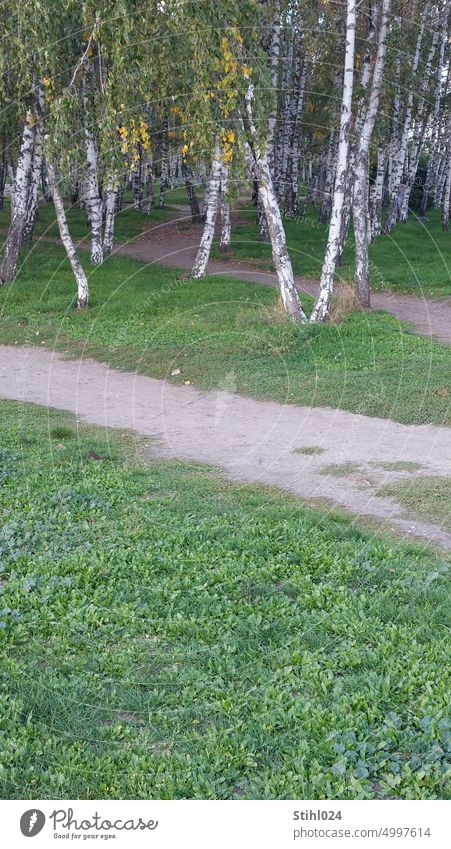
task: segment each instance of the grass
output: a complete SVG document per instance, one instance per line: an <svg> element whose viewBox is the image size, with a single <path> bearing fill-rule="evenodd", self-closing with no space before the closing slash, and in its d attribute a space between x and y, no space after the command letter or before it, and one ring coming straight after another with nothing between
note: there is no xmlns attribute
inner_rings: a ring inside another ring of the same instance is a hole
<svg viewBox="0 0 451 849"><path fill-rule="evenodd" d="M125 243L136 238L141 232L154 223L165 222L182 215L171 203L186 203L186 192L183 188L185 201L180 198L182 189L173 189L166 192L166 205L160 209L157 205L152 208L149 215L145 215L141 211L133 209L131 193L127 193L123 209L115 218L115 243ZM37 238L42 237L50 239L59 240L59 231L55 216L54 208L52 203L40 202L34 233ZM90 228L84 213L77 205L66 209L67 218L71 234L75 241L90 241ZM0 233L6 234L10 221L10 203L6 198L4 207L0 212Z"/></svg>
<svg viewBox="0 0 451 849"><path fill-rule="evenodd" d="M441 526L446 530L451 531L451 478L436 476L425 476L417 477L413 480L404 481L388 484L379 490L378 494L393 496L406 507L408 515L428 521Z"/></svg>
<svg viewBox="0 0 451 849"><path fill-rule="evenodd" d="M205 389L231 384L236 391L257 397L310 406L328 406L409 423L451 424L451 347L413 334L388 313L352 313L341 325L310 326L302 329L281 318L274 289L219 276L195 281L175 270L156 266L145 267L137 260L123 256L110 257L101 267L90 269L91 307L82 313L74 310L74 280L62 249L49 243L36 245L24 257L15 285L0 288L0 338L3 343L56 346L79 354L81 350L115 366L137 371L182 384L186 379ZM179 369L180 374L171 378L171 372ZM88 269L87 255L82 256ZM307 309L312 301L305 299Z"/></svg>
<svg viewBox="0 0 451 849"><path fill-rule="evenodd" d="M442 233L440 211L432 211L428 213L429 223L423 224L412 214L407 223L399 225L389 236L382 235L370 246L370 271L371 283L374 290L395 290L419 296L441 297L451 295L451 268L449 262L450 234ZM318 211L310 210L306 218L298 223L289 219L284 220L288 246L295 273L308 277L319 278L324 255L328 226L318 224ZM229 258L241 260L248 259L264 269L271 267L271 250L269 245L258 241L259 232L255 222L256 215L254 207L240 207L240 218L249 221L233 229ZM339 277L346 282L352 280L354 272L354 258L353 237L352 232L343 257L343 265L339 271ZM226 259L215 246L215 256Z"/></svg>
<svg viewBox="0 0 451 849"><path fill-rule="evenodd" d="M322 454L326 450L318 446L305 446L307 447L302 447L294 449L293 453L296 453L308 456Z"/></svg>
<svg viewBox="0 0 451 849"><path fill-rule="evenodd" d="M319 472L324 475L336 477L342 477L346 478L360 471L361 467L353 463L347 463L343 464L329 464L324 466L320 468Z"/></svg>
<svg viewBox="0 0 451 849"><path fill-rule="evenodd" d="M423 468L421 464L411 461L394 461L392 462L386 462L380 465L380 467L387 471L406 471L410 472L417 471Z"/></svg>
<svg viewBox="0 0 451 849"><path fill-rule="evenodd" d="M450 798L451 725L449 714L449 570L446 561L430 553L357 530L348 519L303 508L287 494L224 482L213 469L190 464L144 460L146 447L130 436L80 426L69 415L11 402L1 402L0 505L3 521L0 537L1 580L0 639L2 643L1 682L0 790L3 798L302 798L321 799L378 798Z"/></svg>

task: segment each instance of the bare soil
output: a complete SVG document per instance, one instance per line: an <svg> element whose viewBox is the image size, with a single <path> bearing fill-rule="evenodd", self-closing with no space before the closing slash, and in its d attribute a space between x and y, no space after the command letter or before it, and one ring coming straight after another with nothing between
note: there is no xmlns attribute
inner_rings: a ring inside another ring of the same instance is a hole
<svg viewBox="0 0 451 849"><path fill-rule="evenodd" d="M429 425L411 426L326 408L311 408L260 401L223 391L201 392L191 386L177 386L141 375L119 371L89 359L70 360L45 349L0 346L0 397L39 404L72 412L81 421L103 426L131 430L149 439L149 449L155 456L199 461L220 467L230 480L270 485L288 491L304 499L325 502L331 507L343 508L360 517L377 519L388 529L451 549L451 535L437 526L406 519L403 507L392 498L377 496L378 489L389 482L426 475L451 476L451 429ZM403 464L404 468L392 470L382 467L388 463Z"/></svg>

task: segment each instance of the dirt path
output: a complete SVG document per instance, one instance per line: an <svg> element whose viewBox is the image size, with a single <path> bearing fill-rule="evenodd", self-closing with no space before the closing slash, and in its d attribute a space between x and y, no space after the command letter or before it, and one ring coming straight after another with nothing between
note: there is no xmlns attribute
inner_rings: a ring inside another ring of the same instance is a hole
<svg viewBox="0 0 451 849"><path fill-rule="evenodd" d="M161 263L167 266L190 270L193 265L202 232L202 225L194 226L189 223L188 207L179 206L180 218L157 225L151 225L136 239L129 243L116 246L115 252L127 254L148 263ZM451 344L451 298L434 300L393 293L373 292L371 298L372 308L389 312L400 320L410 322L417 333L443 341ZM273 287L277 285L274 273L252 268L250 263L232 260L210 261L208 268L210 274L221 274L238 277L240 279ZM316 294L319 281L306 278L296 278L298 290L311 294Z"/></svg>
<svg viewBox="0 0 451 849"><path fill-rule="evenodd" d="M420 474L451 475L451 429L432 426L408 426L385 420L360 416L337 410L304 407L259 401L222 391L203 393L190 386L174 386L159 380L115 370L91 360L65 360L63 355L41 349L0 346L0 397L30 402L73 412L79 420L102 426L129 429L149 438L152 452L159 456L199 461L220 466L229 478L237 481L268 484L290 491L305 499L324 499L359 516L373 517L408 536L432 540L451 550L451 535L433 526L405 519L402 507L392 499L375 495L378 488L386 482L413 476L412 472L388 472L381 465L387 462L421 462ZM353 469L343 469L346 477L338 477L326 468L333 463L343 466L352 463ZM298 449L316 449L314 454L301 454Z"/></svg>

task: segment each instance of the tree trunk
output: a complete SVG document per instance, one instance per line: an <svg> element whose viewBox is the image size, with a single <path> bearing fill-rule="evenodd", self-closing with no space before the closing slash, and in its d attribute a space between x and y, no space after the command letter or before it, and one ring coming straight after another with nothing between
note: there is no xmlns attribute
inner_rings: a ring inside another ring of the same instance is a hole
<svg viewBox="0 0 451 849"><path fill-rule="evenodd" d="M166 116L163 121L162 133L161 152L160 186L159 193L159 207L162 208L165 204L165 193L168 187L169 181L169 152L168 119Z"/></svg>
<svg viewBox="0 0 451 849"><path fill-rule="evenodd" d="M371 195L371 206L370 210L371 226L371 241L381 234L382 224L382 211L384 187L386 160L386 152L384 148L380 146L377 153L377 169L375 183Z"/></svg>
<svg viewBox="0 0 451 849"><path fill-rule="evenodd" d="M59 189L56 169L54 163L47 162L47 167L48 175L61 239L64 246L76 280L77 286L77 308L84 308L88 305L89 297L88 283L87 278L76 253L75 247L69 232L63 203Z"/></svg>
<svg viewBox="0 0 451 849"><path fill-rule="evenodd" d="M202 223L203 219L201 214L199 205L193 183L192 174L186 163L182 161L182 172L191 212L191 220L193 224Z"/></svg>
<svg viewBox="0 0 451 849"><path fill-rule="evenodd" d="M333 189L334 177L334 164L336 159L339 134L338 130L335 125L330 133L327 157L325 167L325 176L319 218L319 223L324 224L328 222L331 213ZM333 97L337 99L337 104L333 111L333 120L338 126L340 111L339 92L342 85L342 70L339 66L334 74Z"/></svg>
<svg viewBox="0 0 451 849"><path fill-rule="evenodd" d="M29 244L32 238L38 209L38 196L41 179L43 175L43 132L42 119L39 119L35 126L35 135L30 173L29 185L27 194L26 213L26 218L22 238L22 244Z"/></svg>
<svg viewBox="0 0 451 849"><path fill-rule="evenodd" d="M5 243L4 255L0 271L0 283L13 282L16 276L19 256L26 221L27 209L27 201L35 138L35 126L37 118L33 111L29 110L27 114L23 130L21 146L18 158L12 203L11 221Z"/></svg>
<svg viewBox="0 0 451 849"><path fill-rule="evenodd" d="M392 230L398 219L403 197L402 180L405 167L413 113L414 93L416 79L421 53L422 44L426 21L430 7L430 0L426 1L420 20L420 24L412 66L412 84L408 94L402 134L398 150L393 165L393 171L391 177L391 195L384 227L386 234Z"/></svg>
<svg viewBox="0 0 451 849"><path fill-rule="evenodd" d="M84 82L83 100L84 104L85 120L84 133L87 168L85 178L83 182L84 192L84 201L91 229L91 263L95 265L101 264L103 260L102 234L103 216L102 203L99 191L97 150L93 133L89 125L90 116L89 103L86 88L86 82Z"/></svg>
<svg viewBox="0 0 451 849"><path fill-rule="evenodd" d="M114 230L117 201L118 188L119 184L116 175L111 175L107 182L106 191L105 214L105 220L103 240L103 250L104 256L109 256L112 252L114 240Z"/></svg>
<svg viewBox="0 0 451 849"><path fill-rule="evenodd" d="M328 315L333 289L334 277L340 245L340 239L344 198L348 175L349 141L352 113L352 98L354 78L355 35L356 17L356 0L347 0L346 37L346 43L340 128L336 173L332 210L328 238L321 276L319 291L310 320L313 322L324 321Z"/></svg>
<svg viewBox="0 0 451 849"><path fill-rule="evenodd" d="M205 276L207 268L211 247L214 236L215 226L218 207L222 164L220 157L219 137L216 137L215 144L213 161L208 192L208 200L203 234L192 272L192 278L199 278Z"/></svg>
<svg viewBox="0 0 451 849"><path fill-rule="evenodd" d="M143 202L143 175L142 152L142 146L138 141L136 153L137 157L137 160L133 162L132 177L132 182L133 204L135 210L142 210Z"/></svg>
<svg viewBox="0 0 451 849"><path fill-rule="evenodd" d="M257 143L257 134L252 113L253 85L250 85L246 96L246 109L249 138L246 145L247 157L252 176L258 181L259 193L266 217L271 241L273 262L277 275L281 299L285 309L296 321L304 323L306 319L295 285L291 262L287 248L282 219L269 165L267 154L259 150Z"/></svg>
<svg viewBox="0 0 451 849"><path fill-rule="evenodd" d="M146 214L150 214L154 202L153 181L153 171L152 156L147 156L145 162L145 196L143 204L143 210Z"/></svg>
<svg viewBox="0 0 451 849"><path fill-rule="evenodd" d="M391 0L383 0L382 5L377 50L368 104L358 139L354 165L355 169L353 203L353 218L355 242L355 286L357 298L362 307L370 307L370 292L368 250L371 236L369 213L369 194L368 190L369 172L369 150L379 103L386 52L386 41L390 12Z"/></svg>
<svg viewBox="0 0 451 849"><path fill-rule="evenodd" d="M307 64L305 60L301 61L299 56L297 61L294 78L294 93L291 113L292 121L288 150L285 197L285 215L294 218L299 217L299 171L300 149L300 129L303 110L304 96L307 77ZM299 42L297 53L301 53L301 42Z"/></svg>
<svg viewBox="0 0 451 849"><path fill-rule="evenodd" d="M4 189L5 185L7 168L6 167L6 135L7 134L3 133L2 142L2 148L0 160L0 210L2 210L4 206Z"/></svg>
<svg viewBox="0 0 451 849"><path fill-rule="evenodd" d="M429 115L430 107L428 94L429 82L432 71L432 65L439 39L439 30L435 29L432 36L432 41L425 68L423 74L420 92L420 96L417 107L416 118L410 150L410 155L405 184L405 188L403 201L400 212L400 217L401 221L406 221L408 216L409 204L411 191L416 177ZM447 27L443 33L444 39L448 36ZM438 19L435 24L438 28ZM448 15L445 15L446 22Z"/></svg>
<svg viewBox="0 0 451 849"><path fill-rule="evenodd" d="M228 179L228 171L227 166L223 163L221 178L221 225L220 246L220 250L225 253L230 249L231 235L231 223L230 206L227 199Z"/></svg>
<svg viewBox="0 0 451 849"><path fill-rule="evenodd" d="M448 157L448 161L447 176L445 185L443 207L442 219L442 223L443 231L448 232L450 213L451 183L451 141L449 144L450 149L450 153Z"/></svg>

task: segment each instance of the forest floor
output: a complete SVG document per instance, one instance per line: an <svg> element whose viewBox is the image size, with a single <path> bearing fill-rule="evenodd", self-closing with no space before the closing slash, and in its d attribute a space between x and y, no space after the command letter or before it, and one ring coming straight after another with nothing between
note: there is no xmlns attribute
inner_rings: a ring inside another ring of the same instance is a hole
<svg viewBox="0 0 451 849"><path fill-rule="evenodd" d="M450 429L428 425L414 426L318 407L304 407L254 400L237 394L232 387L204 392L187 385L176 386L138 374L119 371L90 359L67 360L60 354L34 347L1 346L0 393L1 398L30 402L72 412L82 421L103 426L130 430L149 438L149 450L157 456L197 461L218 466L234 481L269 484L289 491L307 500L325 502L326 506L341 507L361 517L369 517L382 521L386 529L395 529L407 536L431 541L451 549L451 529L446 511L441 518L442 528L426 520L432 515L428 501L448 495L451 466ZM420 480L428 484L424 520L411 503L412 487Z"/></svg>
<svg viewBox="0 0 451 849"><path fill-rule="evenodd" d="M128 254L144 262L163 264L170 267L190 270L193 266L202 233L203 225L191 225L189 214L189 208L183 205L178 205L179 215L160 223L147 226L138 236L117 245L115 252ZM394 291L379 292L373 291L371 297L372 309L387 311L400 320L409 322L418 333L451 343L451 297L434 299L426 297L412 296ZM228 275L250 282L271 286L277 286L276 276L273 270L264 270L254 267L250 258L237 257L232 254L229 258L211 259L208 268L209 275ZM299 291L315 295L318 289L318 279L298 276L296 282ZM240 225L241 219L237 218L236 224ZM269 245L262 246L268 250ZM340 284L337 289L340 293Z"/></svg>

